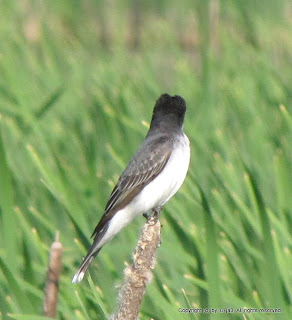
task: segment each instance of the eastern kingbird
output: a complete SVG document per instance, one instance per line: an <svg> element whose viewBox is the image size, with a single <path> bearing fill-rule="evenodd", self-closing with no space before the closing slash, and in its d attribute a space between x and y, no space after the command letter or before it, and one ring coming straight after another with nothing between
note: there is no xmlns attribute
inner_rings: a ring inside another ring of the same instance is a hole
<svg viewBox="0 0 292 320"><path fill-rule="evenodd" d="M161 208L178 190L181 186L185 178L189 166L190 156L189 140L183 131L183 123L186 110L186 105L184 99L179 96L171 96L167 94L162 94L156 102L153 112L150 128L141 146L131 160L119 179L111 194L103 215L93 233L94 241L76 274L74 276L72 282L79 283L83 278L89 266L104 245L110 240L137 216L144 214L151 210L155 212L159 212Z"/></svg>

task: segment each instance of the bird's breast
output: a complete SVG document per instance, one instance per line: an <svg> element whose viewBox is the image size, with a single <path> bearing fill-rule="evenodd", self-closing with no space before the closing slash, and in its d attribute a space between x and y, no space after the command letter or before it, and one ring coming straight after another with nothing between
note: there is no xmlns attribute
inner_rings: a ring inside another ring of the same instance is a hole
<svg viewBox="0 0 292 320"><path fill-rule="evenodd" d="M169 158L167 163L164 168L156 178L147 185L144 188L140 193L133 201L137 206L139 213L143 213L155 208L162 206L176 193L181 186L186 176L188 170L190 159L190 150L189 141L186 135L183 134L175 141L173 146L173 150Z"/></svg>

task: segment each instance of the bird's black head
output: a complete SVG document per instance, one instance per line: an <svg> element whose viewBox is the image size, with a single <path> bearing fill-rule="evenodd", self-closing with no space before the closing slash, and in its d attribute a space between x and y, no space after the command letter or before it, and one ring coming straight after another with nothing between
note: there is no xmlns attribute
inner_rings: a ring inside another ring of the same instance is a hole
<svg viewBox="0 0 292 320"><path fill-rule="evenodd" d="M156 102L153 113L151 124L151 128L158 127L167 129L171 128L176 129L181 129L182 127L186 110L186 105L185 101L182 97L178 96L171 96L167 94L162 94Z"/></svg>

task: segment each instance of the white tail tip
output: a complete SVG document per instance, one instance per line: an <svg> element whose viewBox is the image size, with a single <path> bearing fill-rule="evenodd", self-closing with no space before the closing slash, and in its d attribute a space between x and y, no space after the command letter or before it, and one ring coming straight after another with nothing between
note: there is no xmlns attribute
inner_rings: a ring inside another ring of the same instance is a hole
<svg viewBox="0 0 292 320"><path fill-rule="evenodd" d="M72 283L76 284L81 282L85 274L85 272L82 272L78 271L74 276L72 280Z"/></svg>

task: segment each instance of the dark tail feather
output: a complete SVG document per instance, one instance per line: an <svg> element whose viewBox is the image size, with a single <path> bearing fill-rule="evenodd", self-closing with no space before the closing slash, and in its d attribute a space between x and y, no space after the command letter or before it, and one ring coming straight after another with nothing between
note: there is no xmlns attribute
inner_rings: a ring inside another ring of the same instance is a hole
<svg viewBox="0 0 292 320"><path fill-rule="evenodd" d="M91 249L90 251L86 256L83 261L78 270L74 276L72 280L72 283L77 283L81 282L85 274L91 263L101 249L100 247L97 251L91 252Z"/></svg>

